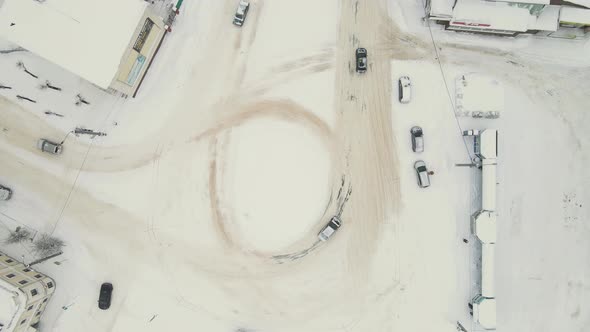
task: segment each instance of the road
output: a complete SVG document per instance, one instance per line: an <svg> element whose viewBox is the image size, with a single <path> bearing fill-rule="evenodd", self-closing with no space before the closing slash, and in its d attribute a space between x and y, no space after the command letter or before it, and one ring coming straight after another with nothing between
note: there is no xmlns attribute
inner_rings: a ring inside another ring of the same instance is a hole
<svg viewBox="0 0 590 332"><path fill-rule="evenodd" d="M210 25L201 24L208 38L187 36L188 28L179 28L165 47L180 49L176 56L190 67L181 88L161 86L158 93L172 103L157 112L146 111L161 122L158 130L135 133L144 137L134 143L116 144L116 132L109 146L88 144L70 137L60 158L40 154L31 143L40 135L66 137L41 119L4 99L0 115L7 130L2 133L2 169L18 186L19 192L30 190L32 199L15 199L19 207L3 211L31 227L65 238L70 251L63 255L69 261L58 269L49 263L42 265L61 285L45 320L58 331L77 331L83 326L91 331L131 331L145 325L138 316L159 314L147 327L157 331L167 324L192 325L195 315L209 331L267 329L322 331L342 326L351 331L367 331L389 314L383 309L366 317L363 307L386 289L387 298L396 284L395 252L377 255L382 241L395 241L392 232L382 232L384 223L394 224L395 209L399 203L397 161L391 125L390 56L381 26L389 24L382 2L344 1L338 8L332 46L310 50L307 55L273 64L268 72L254 79L248 71L255 66L265 66L250 55L258 49L259 21L286 7L261 0L254 2L246 24L240 31L226 22L236 8L233 0L209 6ZM224 181L226 148L231 142L231 131L247 122L270 118L288 122L311 131L327 149L331 162L331 185L325 195L334 197L344 187L343 197L329 201L325 214L336 213L348 188L353 190L341 213L345 222L340 237L325 245L317 245L315 234L323 219L291 246L292 252L256 253L246 249L232 225L219 183ZM333 101L334 123L329 123L294 100L263 97L278 85L317 74L331 75L333 84L324 86ZM110 313L97 312L94 307L92 287L106 277L116 283L116 296ZM354 72L354 50L361 45L369 50L369 71L361 75ZM185 3L184 14L203 9L202 5ZM43 217L18 212L26 208L43 212ZM206 197L199 202L194 199L204 194L194 187L206 186ZM384 263L388 265L376 277L371 270ZM172 51L161 50L161 59L172 59ZM77 299L66 313L58 308ZM328 290L324 286L335 279L341 281ZM207 45L207 55L199 51L197 45ZM166 95L186 91L173 100ZM146 293L152 284L165 285ZM82 317L86 314L95 324L89 324ZM331 313L331 319L317 312ZM283 253L289 259L276 259ZM189 92L198 90L198 98ZM160 299L152 304L151 297Z"/></svg>

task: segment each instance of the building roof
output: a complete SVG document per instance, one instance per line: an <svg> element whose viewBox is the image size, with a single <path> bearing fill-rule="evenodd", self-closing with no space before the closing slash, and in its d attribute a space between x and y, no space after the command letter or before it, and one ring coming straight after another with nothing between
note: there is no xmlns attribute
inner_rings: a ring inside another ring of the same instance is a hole
<svg viewBox="0 0 590 332"><path fill-rule="evenodd" d="M541 4L548 5L550 4L550 0L497 0L497 1L510 3L521 4Z"/></svg>
<svg viewBox="0 0 590 332"><path fill-rule="evenodd" d="M455 0L431 0L430 3L430 10L429 14L430 16L439 17L448 17L448 18L452 17L453 11L453 6L455 2Z"/></svg>
<svg viewBox="0 0 590 332"><path fill-rule="evenodd" d="M566 2L581 6L585 7L590 8L590 0L566 0Z"/></svg>
<svg viewBox="0 0 590 332"><path fill-rule="evenodd" d="M489 29L522 32L526 32L530 14L527 9L509 5L507 2L499 2L472 0L458 0L455 6L451 23L455 25L459 24L467 26L472 26Z"/></svg>
<svg viewBox="0 0 590 332"><path fill-rule="evenodd" d="M482 244L481 269L481 296L488 298L495 298L495 246L492 244Z"/></svg>
<svg viewBox="0 0 590 332"><path fill-rule="evenodd" d="M22 315L25 309L26 301L26 295L16 287L5 281L0 278L0 322L3 326L2 331L12 332L19 322L17 321Z"/></svg>
<svg viewBox="0 0 590 332"><path fill-rule="evenodd" d="M474 224L475 234L482 243L487 244L494 244L496 241L496 216L494 212L488 211L482 211L475 215L473 220Z"/></svg>
<svg viewBox="0 0 590 332"><path fill-rule="evenodd" d="M497 156L497 149L498 131L495 129L486 129L480 132L480 155L485 159L495 159Z"/></svg>
<svg viewBox="0 0 590 332"><path fill-rule="evenodd" d="M44 58L105 89L109 87L117 72L121 61L147 5L144 0L54 0L42 2L31 0L4 0L0 5L0 37L8 40Z"/></svg>
<svg viewBox="0 0 590 332"><path fill-rule="evenodd" d="M556 31L559 26L559 18L560 10L561 6L551 5L547 5L543 10L538 17L531 15L531 20L529 24L529 30L552 31Z"/></svg>
<svg viewBox="0 0 590 332"><path fill-rule="evenodd" d="M585 9L572 7L562 6L559 21L565 23L572 23L579 24L590 25L590 9Z"/></svg>
<svg viewBox="0 0 590 332"><path fill-rule="evenodd" d="M483 328L488 329L496 329L496 303L495 299L484 298L478 303L477 308L477 321ZM473 313L476 314L476 312Z"/></svg>

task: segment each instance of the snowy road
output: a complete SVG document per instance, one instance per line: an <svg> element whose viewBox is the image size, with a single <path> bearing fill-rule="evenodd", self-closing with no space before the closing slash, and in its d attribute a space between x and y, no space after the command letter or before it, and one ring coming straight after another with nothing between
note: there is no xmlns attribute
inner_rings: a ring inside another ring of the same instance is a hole
<svg viewBox="0 0 590 332"><path fill-rule="evenodd" d="M14 188L14 199L0 206L1 220L6 227L25 225L41 232L51 232L67 241L64 255L37 267L57 280L57 291L43 319L44 329L61 332L194 330L239 332L302 331L454 331L455 321L469 322L465 305L474 287L473 250L460 240L469 236L468 221L476 191L476 172L453 166L468 159L428 34L404 31L419 21L412 5L381 1L300 0L295 7L287 0L254 0L245 25L240 29L230 24L236 1L185 1L182 12L160 52L136 100L124 100L96 94L97 103L84 110L65 103L29 106L0 98L0 171L0 183ZM586 332L589 265L573 252L589 252L588 227L581 221L588 217L587 191L570 180L549 181L553 200L547 201L533 175L527 177L535 192L524 190L517 174L544 161L541 148L529 149L536 142L519 131L528 118L535 118L535 138L546 133L561 139L543 140L549 154L576 165L576 155L587 165L588 117L578 112L588 89L574 89L588 79L588 72L524 61L522 55L479 46L465 47L449 36L438 49L449 78L470 71L487 71L514 87L507 95L508 114L496 123L461 122L463 126L497 125L506 134L501 151L506 153L501 192L502 209L499 236L508 245L501 247L499 317L506 331L522 331L533 325L536 331L554 331L560 325ZM35 151L37 137L65 138L67 129L84 123L107 132L109 136L92 140L68 136L62 157L57 158ZM548 239L556 253L541 250L530 265L511 272L509 256L525 265L529 246L548 235L532 232L536 219L550 224L555 237ZM430 190L418 190L411 164L422 157L436 173ZM420 123L427 132L427 151L418 157L409 150L408 127ZM401 75L411 75L416 86L413 103L405 106L397 103L396 79ZM343 226L328 243L318 243L316 235L333 214L341 213ZM96 308L97 289L104 280L115 284L112 308L106 312ZM582 167L553 161L544 171L571 172L588 185ZM354 72L354 49L368 48L369 69L364 75ZM532 305L539 283L554 291L543 294L564 309L552 311L552 303ZM534 211L535 200L543 201L552 220L563 219L566 230ZM22 58L34 64L32 55L11 54L1 59L6 69ZM413 22L392 19L386 14L400 5ZM64 119L43 118L43 107L57 109L67 115ZM31 258L25 247L4 249L13 256ZM564 273L542 274L545 259ZM555 319L539 323L527 306ZM529 299L510 294L514 282ZM41 100L45 95L34 87L30 93ZM29 84L23 78L15 88Z"/></svg>
<svg viewBox="0 0 590 332"><path fill-rule="evenodd" d="M52 273L67 286L53 301L77 303L58 315L58 305L47 314L58 331L93 330L86 321L71 317L88 314L96 331L160 330L167 325L189 326L196 318L206 330L268 329L321 330L348 327L359 332L374 321L358 322L366 302L380 289L395 286L394 264L375 278L368 271L372 265L389 264L390 254L383 263L365 259L378 249L379 227L392 213L397 198L395 164L390 115L389 61L376 53L370 60L371 70L363 76L354 73L354 49L360 41L369 48L377 46L377 26L368 23L382 17L376 2L370 4L323 2L315 16L307 14L309 21L325 22L324 29L301 34L288 26L291 14L281 2L254 1L247 23L241 30L227 23L236 5L231 1L208 7L208 18L195 26L190 17L203 6L189 3L167 42L157 61L170 60L172 49L189 40L173 56L189 65L188 75L180 77L181 87L145 86L142 114L121 113L110 118L119 123L103 141L88 147L83 141L67 140L64 155L58 159L38 154L30 144L41 133L49 137L61 136L49 126L8 135L3 149L23 149L29 165L44 163L58 178L47 177L35 192L40 197L56 196L53 204L33 203L47 211L46 217L30 226L48 231L57 225L56 234L68 239L68 263ZM326 245L317 246L316 232L342 205L349 186L354 192L344 207L342 235ZM107 313L95 309L93 290L105 278L116 284L113 308ZM36 117L24 118L15 107L5 110L5 125L17 128L24 122L44 126ZM39 169L20 168L16 180L24 186ZM288 39L294 49L276 48L278 39ZM281 199L265 214L260 211L278 194ZM257 189L250 200L244 200L252 185L243 181L250 178ZM254 133L262 138L249 149L246 141ZM314 85L322 92L314 98L304 85ZM138 115L149 119L144 128L128 123L140 121ZM268 154L252 159L252 150L262 148ZM18 169L18 163L5 161L2 169ZM208 45L205 54L194 45L198 41ZM189 36L190 29L195 29L207 38ZM265 121L278 132L254 125ZM156 65L151 74L169 75ZM345 290L354 290L355 301L342 301L352 295ZM310 248L319 252L302 260ZM282 21L283 30L275 31L277 20ZM293 141L300 134L309 139ZM158 317L145 325L152 314ZM16 208L6 211L18 216Z"/></svg>

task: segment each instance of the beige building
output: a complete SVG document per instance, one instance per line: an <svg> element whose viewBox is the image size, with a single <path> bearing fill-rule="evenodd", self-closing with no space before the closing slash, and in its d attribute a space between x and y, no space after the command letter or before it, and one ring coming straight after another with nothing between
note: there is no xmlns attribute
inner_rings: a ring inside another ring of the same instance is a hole
<svg viewBox="0 0 590 332"><path fill-rule="evenodd" d="M0 332L33 332L37 331L37 327L49 300L55 290L55 283L51 278L28 267L8 256L0 252Z"/></svg>
<svg viewBox="0 0 590 332"><path fill-rule="evenodd" d="M84 79L105 90L117 91L125 95L134 96L166 32L163 18L157 15L153 6L142 0L55 0L49 1L23 0L0 0L0 37L20 46Z"/></svg>

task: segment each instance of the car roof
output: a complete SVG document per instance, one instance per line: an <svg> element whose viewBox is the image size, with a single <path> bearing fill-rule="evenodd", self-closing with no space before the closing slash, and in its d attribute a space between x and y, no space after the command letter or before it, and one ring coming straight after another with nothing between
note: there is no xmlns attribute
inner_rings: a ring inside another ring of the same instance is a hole
<svg viewBox="0 0 590 332"><path fill-rule="evenodd" d="M423 186L428 185L430 184L429 180L429 176L427 172L421 172L420 174L419 172L420 182L421 182Z"/></svg>
<svg viewBox="0 0 590 332"><path fill-rule="evenodd" d="M335 223L339 225L337 226L340 226L341 222L340 218L337 216L333 216L330 221Z"/></svg>

